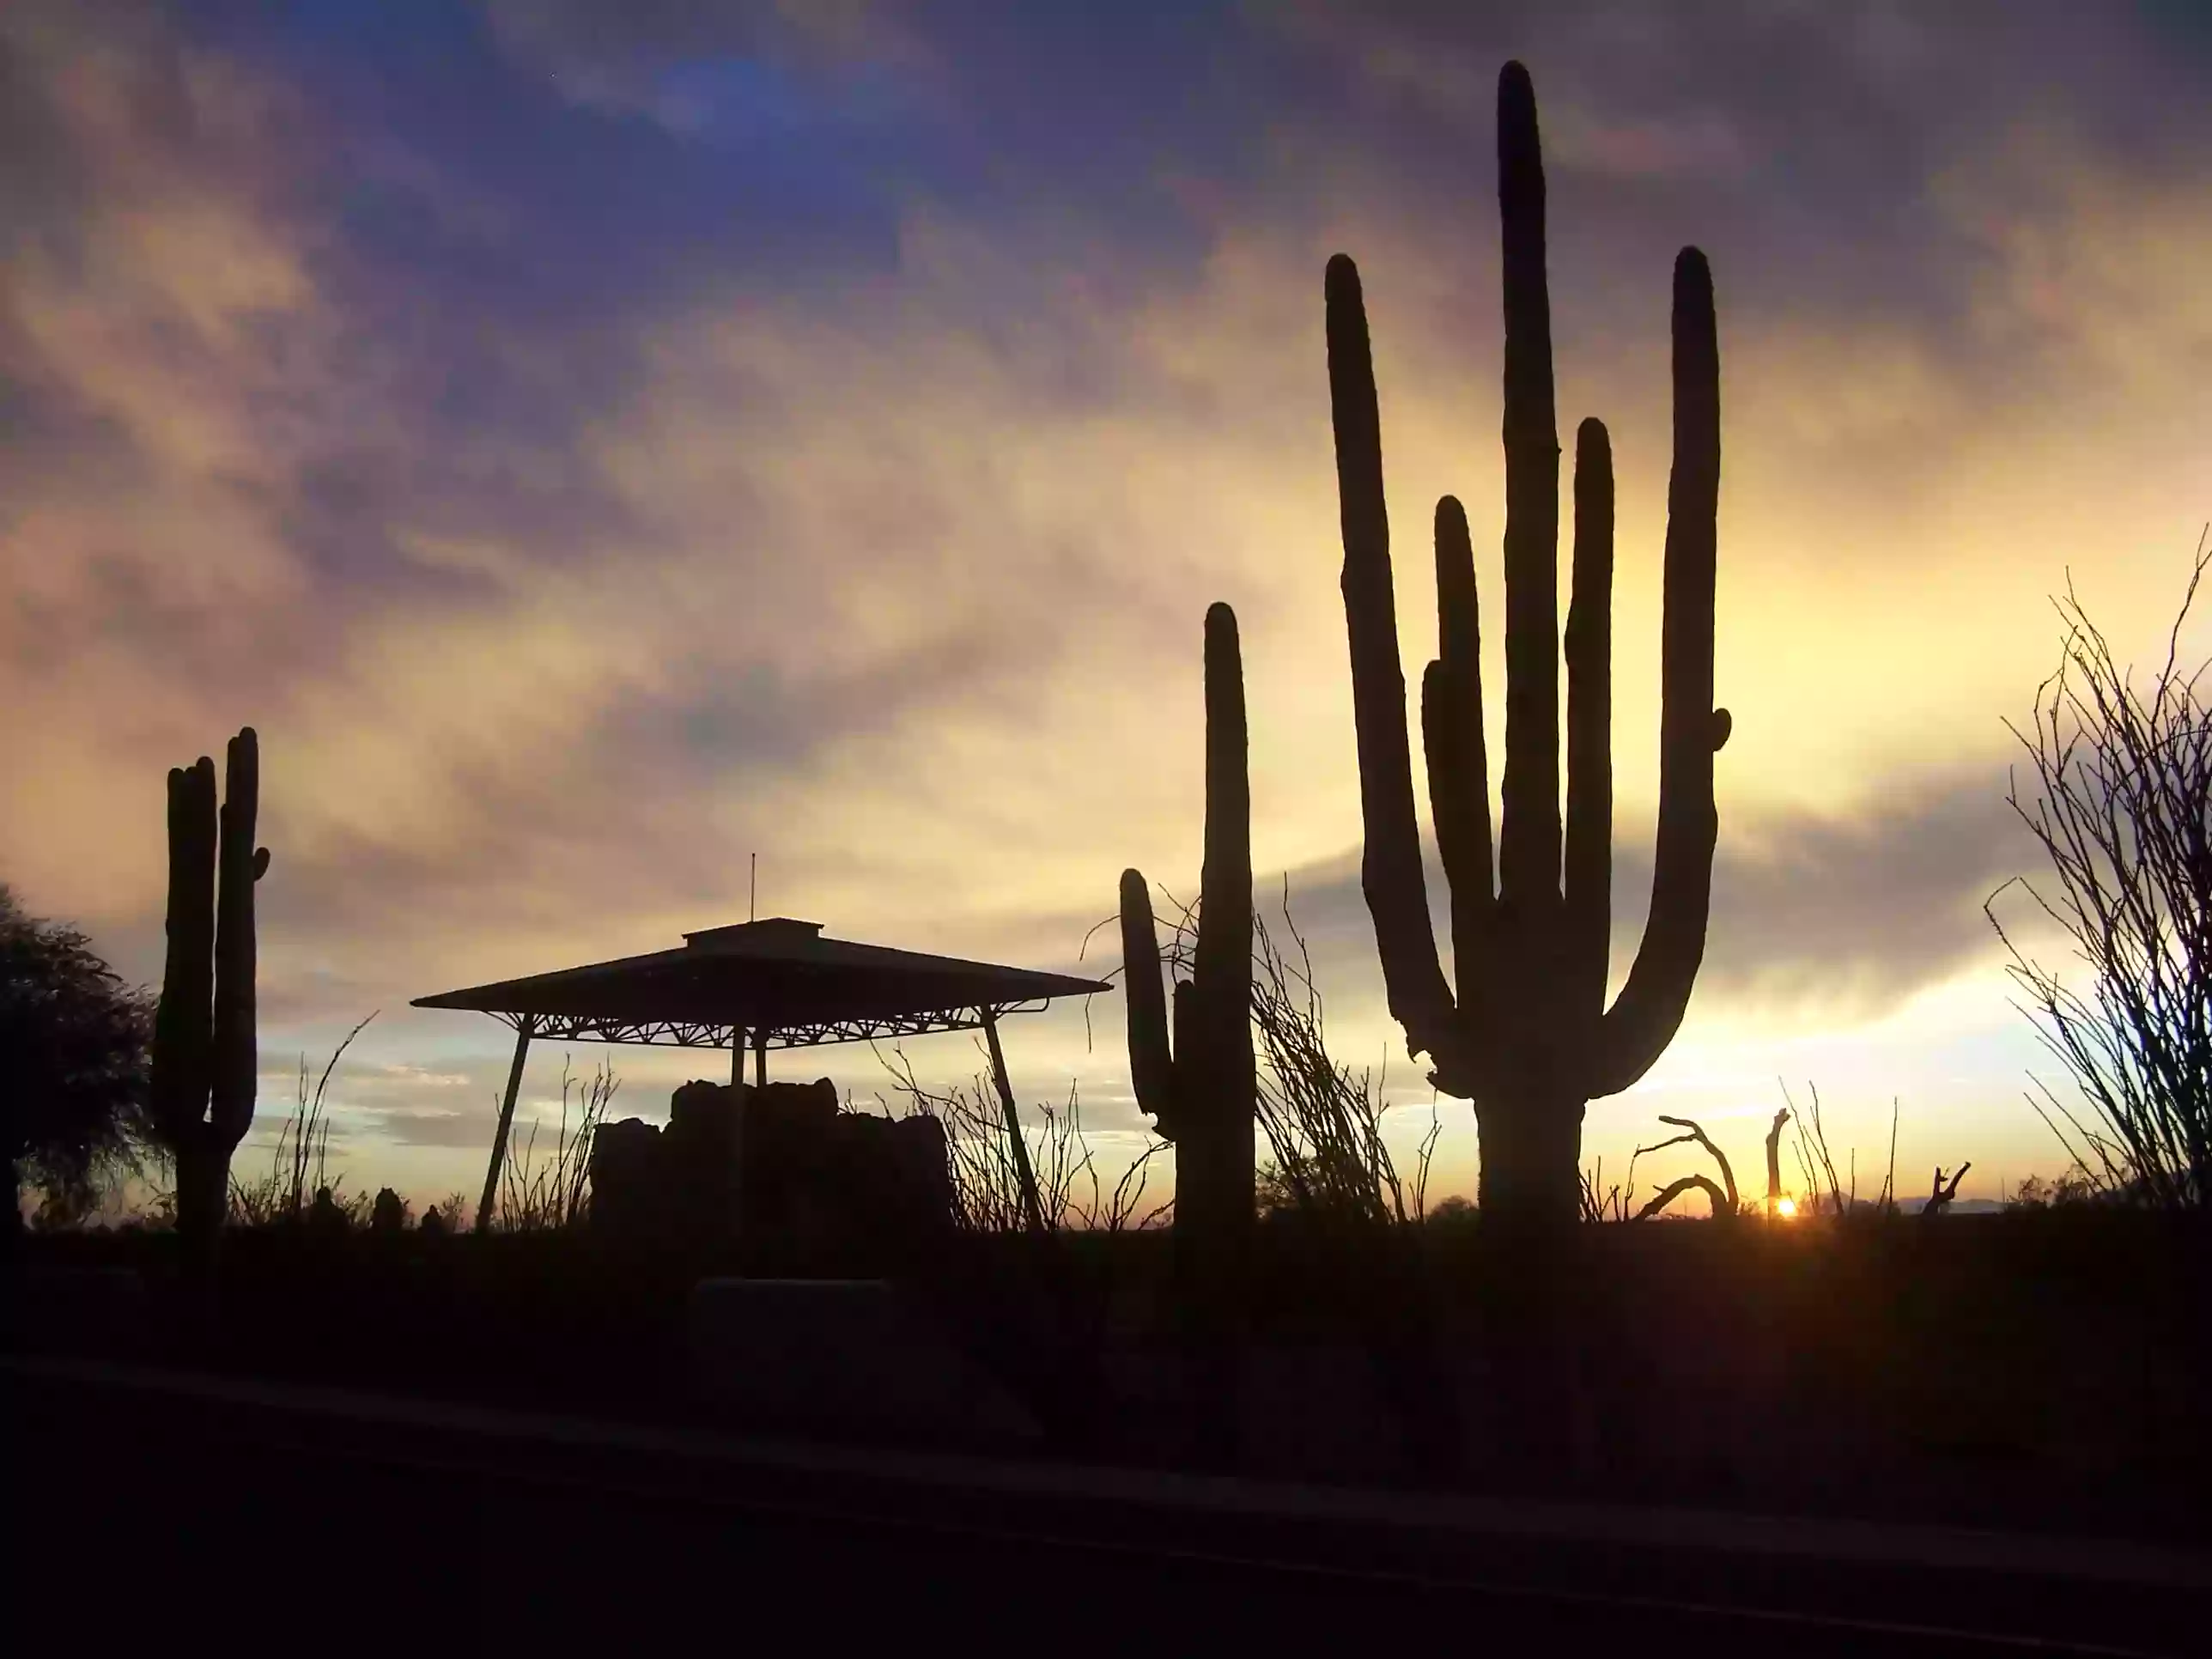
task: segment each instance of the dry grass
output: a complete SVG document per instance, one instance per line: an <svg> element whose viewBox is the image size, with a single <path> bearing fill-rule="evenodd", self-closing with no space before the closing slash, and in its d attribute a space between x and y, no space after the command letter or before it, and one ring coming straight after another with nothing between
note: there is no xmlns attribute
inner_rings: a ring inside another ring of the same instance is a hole
<svg viewBox="0 0 2212 1659"><path fill-rule="evenodd" d="M935 1090L921 1084L902 1049L895 1048L888 1059L877 1051L908 1114L933 1117L945 1131L957 1224L970 1233L1015 1232L1028 1226L1019 1168L995 1085L983 1074ZM1172 1213L1172 1199L1143 1207L1153 1159L1170 1145L1153 1134L1111 1188L1104 1187L1081 1115L1079 1092L1073 1083L1065 1106L1040 1105L1041 1129L1023 1135L1044 1224L1049 1230L1116 1233L1161 1225ZM887 1116L892 1109L878 1096Z"/></svg>
<svg viewBox="0 0 2212 1659"><path fill-rule="evenodd" d="M535 1151L538 1124L533 1118L528 1136L518 1147L510 1131L508 1154L502 1165L501 1194L494 1216L495 1230L512 1233L568 1230L580 1227L588 1216L589 1171L591 1146L620 1084L604 1058L588 1082L580 1085L571 1073L569 1058L564 1055L560 1116L550 1158L541 1164ZM578 1091L572 1108L572 1091Z"/></svg>
<svg viewBox="0 0 2212 1659"><path fill-rule="evenodd" d="M1253 1017L1260 1041L1259 1120L1273 1153L1271 1172L1285 1202L1303 1213L1365 1226L1418 1224L1425 1216L1427 1178L1440 1127L1432 1091L1430 1129L1419 1145L1411 1176L1401 1178L1382 1135L1388 1070L1358 1073L1330 1055L1327 1048L1324 1007L1313 976L1310 951L1291 914L1286 878L1281 913L1296 955L1279 949L1255 908Z"/></svg>
<svg viewBox="0 0 2212 1659"><path fill-rule="evenodd" d="M1255 1203L1263 1213L1293 1215L1336 1226L1382 1227L1417 1224L1425 1215L1427 1178L1441 1127L1431 1094L1431 1121L1409 1175L1401 1176L1382 1135L1388 1070L1354 1072L1328 1052L1324 1006L1313 973L1310 951L1292 917L1286 876L1280 909L1291 948L1278 946L1258 906L1255 908L1251 1018L1257 1069L1255 1123L1267 1146L1255 1177ZM1162 890L1158 914L1174 918L1161 958L1170 979L1188 978L1195 958L1199 908Z"/></svg>
<svg viewBox="0 0 2212 1659"><path fill-rule="evenodd" d="M356 1024L337 1047L309 1092L307 1056L301 1055L295 1105L272 1145L270 1173L256 1181L241 1182L234 1172L231 1181L228 1221L234 1227L255 1227L297 1223L306 1216L318 1194L328 1191L333 1208L350 1224L365 1221L373 1200L368 1194L343 1194L343 1173L332 1179L328 1170L330 1124L325 1110L325 1095L333 1070L352 1042L375 1017L374 1012Z"/></svg>

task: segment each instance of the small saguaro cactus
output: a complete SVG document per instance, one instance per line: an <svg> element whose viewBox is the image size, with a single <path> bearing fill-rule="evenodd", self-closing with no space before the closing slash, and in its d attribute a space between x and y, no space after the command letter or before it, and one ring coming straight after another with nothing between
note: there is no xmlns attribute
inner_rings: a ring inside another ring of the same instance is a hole
<svg viewBox="0 0 2212 1659"><path fill-rule="evenodd" d="M1729 713L1713 707L1716 522L1720 459L1717 345L1711 276L1703 253L1682 248L1673 276L1674 453L1664 558L1660 802L1652 904L1643 945L1619 997L1607 1007L1612 811L1610 641L1613 485L1607 429L1589 419L1577 431L1571 601L1563 641L1567 689L1565 834L1559 805L1557 437L1545 255L1545 192L1533 88L1525 68L1514 62L1499 76L1498 129L1504 325L1506 749L1494 879L1476 592L1467 519L1457 500L1443 498L1434 520L1441 653L1421 682L1422 729L1438 852L1449 884L1456 992L1446 982L1432 936L1415 816L1394 605L1376 394L1359 275L1340 253L1326 271L1327 337L1345 555L1343 571L1364 827L1363 887L1374 921L1390 1009L1443 1092L1474 1101L1480 1144L1480 1205L1487 1218L1557 1225L1577 1217L1580 1132L1586 1102L1626 1089L1644 1074L1676 1032L1703 956L1716 833L1713 757L1729 734Z"/></svg>
<svg viewBox="0 0 2212 1659"><path fill-rule="evenodd" d="M166 961L153 1046L151 1097L157 1128L176 1158L178 1229L188 1259L207 1267L227 1208L230 1156L254 1118L257 1068L254 885L268 870L270 851L254 846L258 793L258 739L250 726L228 741L224 799L218 811L213 762L207 757L168 774L168 872Z"/></svg>
<svg viewBox="0 0 2212 1659"><path fill-rule="evenodd" d="M1176 1230L1206 1250L1233 1250L1252 1221L1256 1080L1250 1023L1253 916L1246 720L1237 626L1231 607L1217 602L1205 620L1206 790L1204 848L1198 930L1191 977L1175 985L1171 1034L1148 886L1139 870L1125 870L1120 880L1120 908L1132 1078L1139 1104L1177 1149Z"/></svg>

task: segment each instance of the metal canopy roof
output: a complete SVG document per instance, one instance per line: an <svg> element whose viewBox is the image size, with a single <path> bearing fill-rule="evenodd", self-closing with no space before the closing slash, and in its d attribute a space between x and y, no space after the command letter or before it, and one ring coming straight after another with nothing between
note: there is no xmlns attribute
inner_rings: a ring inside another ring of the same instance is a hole
<svg viewBox="0 0 2212 1659"><path fill-rule="evenodd" d="M684 947L414 999L413 1006L485 1012L536 1037L726 1048L741 1030L758 1047L787 1048L975 1028L990 1018L1057 997L1109 989L1104 982L822 937L821 924L781 917L685 933Z"/></svg>

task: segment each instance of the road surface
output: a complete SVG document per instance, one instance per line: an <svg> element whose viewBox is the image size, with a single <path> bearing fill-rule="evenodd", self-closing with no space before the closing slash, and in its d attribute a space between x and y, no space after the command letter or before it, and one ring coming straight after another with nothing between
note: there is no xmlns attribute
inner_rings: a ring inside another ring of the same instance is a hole
<svg viewBox="0 0 2212 1659"><path fill-rule="evenodd" d="M1198 1637L1310 1651L1328 1644L1502 1643L1491 1651L2177 1654L2212 1652L2212 1552L1920 1528L1378 1493L906 1453L781 1444L65 1360L1 1358L15 1513L14 1629L98 1649L162 1638L183 1620L254 1643L332 1640L504 1652L522 1644L763 1643L798 1653L876 1646L1186 1650Z"/></svg>

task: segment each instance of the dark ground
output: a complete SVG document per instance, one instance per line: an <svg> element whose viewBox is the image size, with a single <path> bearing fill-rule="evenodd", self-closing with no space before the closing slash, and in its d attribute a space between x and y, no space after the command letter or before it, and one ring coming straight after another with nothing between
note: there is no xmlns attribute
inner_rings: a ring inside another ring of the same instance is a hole
<svg viewBox="0 0 2212 1659"><path fill-rule="evenodd" d="M39 1519L18 1565L43 1610L76 1607L64 1584L108 1585L83 1607L137 1617L204 1593L248 1625L288 1597L425 1639L477 1620L562 1635L606 1620L740 1634L763 1607L829 1632L853 1620L975 1620L1032 1644L1061 1627L1127 1644L1182 1607L1206 1626L1438 1634L1522 1629L1567 1647L1659 1641L1843 1651L1959 1651L1960 1629L2094 1640L2124 1651L2205 1651L2165 1632L2207 1627L2205 1232L2143 1217L2047 1213L1903 1224L1837 1238L1683 1224L1591 1229L1577 1323L1586 1346L1586 1467L1552 1496L1634 1521L1634 1541L1518 1537L1456 1522L1426 1533L1370 1518L1300 1522L1068 1494L1014 1500L963 1474L884 1485L879 1471L928 1449L927 1433L864 1454L858 1472L769 1474L731 1463L729 1421L683 1387L683 1298L702 1269L794 1272L793 1263L614 1259L585 1236L309 1239L272 1231L227 1240L221 1312L203 1327L181 1317L162 1236L29 1239L34 1267L131 1264L146 1289L116 1316L39 1317L43 1352L231 1380L193 1395L104 1373L9 1378L15 1479ZM1480 1322L1467 1312L1483 1263L1474 1235L1433 1228L1418 1259L1351 1265L1346 1252L1280 1229L1269 1235L1252 1291L1255 1362L1239 1473L1298 1488L1457 1488L1462 1496L1392 1501L1484 1504L1486 1450L1512 1428L1486 1415ZM1140 1482L1186 1456L1176 1364L1164 1328L1164 1238L1083 1239L1051 1273L1001 1240L936 1263L923 1290L964 1346L1058 1435L1031 1468L1116 1466ZM2177 1545L2194 1552L2195 1589L2057 1569L2083 1552L1972 1566L1871 1559L1866 1540L1917 1538L1926 1522L2131 1543L2136 1566ZM1687 1510L1863 1518L1876 1528L1777 1556L1768 1520L1686 1553L1666 1540ZM1405 1402L1449 1396L1459 1407L1462 1468L1409 1452ZM400 1403L313 1408L268 1388L344 1388ZM517 1411L606 1425L553 1435L515 1425ZM642 1450L636 1435L692 1437Z"/></svg>
<svg viewBox="0 0 2212 1659"><path fill-rule="evenodd" d="M2050 1546L1930 1529L1806 1526L1553 1505L1387 1499L1239 1482L1097 1474L884 1452L839 1454L256 1384L199 1382L80 1363L15 1359L3 1367L15 1489L35 1519L12 1542L22 1632L94 1640L179 1626L355 1644L544 1643L762 1639L835 1650L894 1636L902 1647L1184 1646L1200 1635L1255 1642L1490 1640L1514 1650L1589 1651L1615 1645L1724 1653L2193 1652L2212 1602L2212 1559L2201 1553Z"/></svg>

